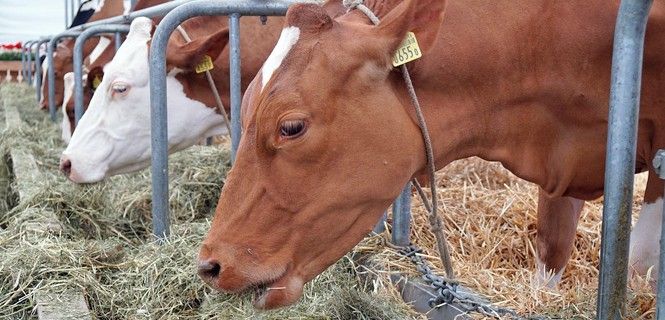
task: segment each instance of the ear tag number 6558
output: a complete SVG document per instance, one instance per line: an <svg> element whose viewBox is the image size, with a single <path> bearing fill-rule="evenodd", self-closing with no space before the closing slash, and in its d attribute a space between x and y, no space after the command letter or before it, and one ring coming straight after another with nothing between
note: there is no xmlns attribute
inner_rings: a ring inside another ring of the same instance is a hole
<svg viewBox="0 0 665 320"><path fill-rule="evenodd" d="M422 57L422 53L418 45L418 43L414 33L412 32L407 32L406 37L394 53L392 61L392 66L396 67L401 65L412 61Z"/></svg>

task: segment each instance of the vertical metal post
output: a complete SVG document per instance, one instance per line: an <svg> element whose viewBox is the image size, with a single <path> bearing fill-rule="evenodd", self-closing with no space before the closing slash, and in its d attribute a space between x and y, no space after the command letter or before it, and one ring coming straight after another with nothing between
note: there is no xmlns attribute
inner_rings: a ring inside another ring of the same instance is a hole
<svg viewBox="0 0 665 320"><path fill-rule="evenodd" d="M165 55L168 39L177 26L189 18L196 16L227 15L237 15L230 22L230 37L229 42L232 48L238 48L235 53L230 54L231 60L236 59L235 63L231 61L231 74L238 71L237 83L232 80L231 88L237 85L236 99L232 88L231 103L233 111L235 101L238 115L240 104L240 80L239 73L240 67L238 26L240 14L259 15L284 15L288 9L289 1L271 2L260 0L229 0L222 2L214 0L199 0L185 3L177 7L167 14L160 23L154 33L152 40L149 57L150 63L150 80L151 112L152 173L153 199L152 203L153 217L153 231L156 236L162 239L169 236L168 180L168 156L166 88L166 74ZM234 114L232 110L232 118Z"/></svg>
<svg viewBox="0 0 665 320"><path fill-rule="evenodd" d="M129 32L129 26L125 25L117 25L110 24L106 25L92 26L84 31L77 37L74 48L73 57L74 85L75 120L74 125L77 125L84 112L83 99L83 85L82 81L83 71L83 48L87 40L94 35L102 33L110 33L115 32L115 35Z"/></svg>
<svg viewBox="0 0 665 320"><path fill-rule="evenodd" d="M387 217L387 212L384 212L382 216L379 220L375 226L373 230L374 233L382 233L384 230L385 232L385 224Z"/></svg>
<svg viewBox="0 0 665 320"><path fill-rule="evenodd" d="M27 72L26 65L26 52L27 42L23 42L21 48L21 68L20 72L22 75L23 79L27 78L26 77Z"/></svg>
<svg viewBox="0 0 665 320"><path fill-rule="evenodd" d="M612 65L609 110L609 120L605 176L605 201L603 210L601 259L597 308L597 319L622 319L622 315L626 292L628 251L629 247L636 147L637 123L638 119L644 37L647 19L652 0L621 0L615 31Z"/></svg>
<svg viewBox="0 0 665 320"><path fill-rule="evenodd" d="M36 40L38 41L33 41L31 42L29 47L28 48L27 63L28 69L28 82L31 87L33 84L33 62L36 58L35 53L34 55L35 50L33 47L40 41Z"/></svg>
<svg viewBox="0 0 665 320"><path fill-rule="evenodd" d="M230 56L230 87L231 129L231 138L232 142L231 155L231 161L234 163L240 139L241 133L240 108L241 108L241 72L240 49L240 45L239 24L240 14L234 13L229 16L229 34Z"/></svg>
<svg viewBox="0 0 665 320"><path fill-rule="evenodd" d="M69 28L70 24L70 17L69 0L64 0L65 9L65 28Z"/></svg>
<svg viewBox="0 0 665 320"><path fill-rule="evenodd" d="M120 32L116 32L115 35L114 40L115 38L115 51L117 52L121 46L122 44L122 39L121 34Z"/></svg>
<svg viewBox="0 0 665 320"><path fill-rule="evenodd" d="M41 99L42 90L41 92L43 76L42 67L42 63L40 55L40 48L43 44L47 44L50 40L48 37L39 41L37 47L35 59L35 63L36 85L36 96L38 103Z"/></svg>
<svg viewBox="0 0 665 320"><path fill-rule="evenodd" d="M55 80L54 59L54 55L55 47L60 38L54 37L48 42L47 49L47 56L46 56L48 67L47 71L48 89L48 105L49 113L51 121L55 122L56 118L55 97Z"/></svg>
<svg viewBox="0 0 665 320"><path fill-rule="evenodd" d="M55 48L57 44L62 38L69 37L74 37L78 36L81 32L70 32L66 31L59 34L50 39L47 46L47 56L46 58L48 62L47 78L48 80L48 104L50 117L52 121L56 121L55 89L55 79L54 60L54 56Z"/></svg>
<svg viewBox="0 0 665 320"><path fill-rule="evenodd" d="M411 199L411 183L409 181L393 204L392 240L395 245L402 246L406 246L410 244L410 221L411 213L410 215Z"/></svg>
<svg viewBox="0 0 665 320"><path fill-rule="evenodd" d="M659 259L658 282L657 289L656 312L656 319L661 320L665 319L665 228L661 227L665 225L665 206L663 206L663 211L661 219L661 226L660 241ZM665 150L659 149L653 161L653 166L658 169L657 171L660 179L665 180ZM665 189L663 198L665 199Z"/></svg>

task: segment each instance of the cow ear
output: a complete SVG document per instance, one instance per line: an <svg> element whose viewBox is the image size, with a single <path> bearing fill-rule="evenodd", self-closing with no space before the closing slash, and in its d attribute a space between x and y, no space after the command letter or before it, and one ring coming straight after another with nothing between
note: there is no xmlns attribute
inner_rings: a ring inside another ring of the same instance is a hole
<svg viewBox="0 0 665 320"><path fill-rule="evenodd" d="M98 88L101 83L103 79L104 74L103 70L101 66L96 66L89 71L87 75L87 79L86 83L87 87L88 88L93 91L94 91Z"/></svg>
<svg viewBox="0 0 665 320"><path fill-rule="evenodd" d="M228 28L225 28L207 37L202 37L194 39L190 42L178 45L169 45L167 48L167 64L188 71L193 70L207 55L214 61L221 53L228 43L229 33Z"/></svg>
<svg viewBox="0 0 665 320"><path fill-rule="evenodd" d="M443 21L445 10L446 0L405 0L392 9L380 22L376 28L377 38L383 42L382 46L386 49L390 56L399 46L404 39L406 33L410 31L415 33L421 51L425 54L432 48Z"/></svg>

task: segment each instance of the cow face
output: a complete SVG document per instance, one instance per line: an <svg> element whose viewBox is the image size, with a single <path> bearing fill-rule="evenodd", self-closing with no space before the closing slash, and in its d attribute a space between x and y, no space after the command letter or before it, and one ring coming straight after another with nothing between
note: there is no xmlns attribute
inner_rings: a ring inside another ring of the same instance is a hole
<svg viewBox="0 0 665 320"><path fill-rule="evenodd" d="M105 66L103 79L95 91L86 112L79 122L70 142L61 159L61 168L70 180L79 183L90 183L99 181L111 175L135 171L148 166L150 159L150 111L148 45L153 27L152 21L146 18L138 18L133 21L127 38L111 62ZM225 133L222 117L199 101L190 99L185 93L183 84L176 79L177 74L185 71L175 68L169 72L166 80L167 86L168 132L169 151L174 152L192 145L203 138ZM218 39L213 36L203 43L215 43ZM201 43L192 41L190 45L194 46Z"/></svg>
<svg viewBox="0 0 665 320"><path fill-rule="evenodd" d="M300 297L303 285L341 257L370 232L382 213L396 197L404 185L425 163L422 139L417 124L410 114L412 110L400 76L391 66L391 56L409 29L423 38L422 48L427 47L428 32L436 33L443 14L444 1L406 1L392 8L378 27L369 25L366 17L356 10L332 21L321 6L310 4L295 4L288 10L286 25L274 50L246 92L243 103L243 133L235 163L226 180L211 228L201 247L199 257L199 275L213 287L228 292L237 292L252 288L260 288L254 303L259 308L275 308L293 303ZM421 9L431 21L423 28L414 27L414 14Z"/></svg>

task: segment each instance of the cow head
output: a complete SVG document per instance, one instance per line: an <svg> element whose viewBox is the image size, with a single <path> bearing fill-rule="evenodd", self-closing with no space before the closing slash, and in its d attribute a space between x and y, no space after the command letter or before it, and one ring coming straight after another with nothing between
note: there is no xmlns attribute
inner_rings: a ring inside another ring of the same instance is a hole
<svg viewBox="0 0 665 320"><path fill-rule="evenodd" d="M103 79L95 91L86 112L79 122L68 146L61 157L61 168L70 180L79 183L90 183L99 181L110 175L136 171L149 165L151 148L150 131L149 59L148 54L153 22L146 18L137 18L132 23L129 34L112 61L105 66ZM194 72L186 66L172 68L167 75L168 143L169 152L174 152L192 145L206 137L225 133L222 117L201 102L189 98L186 93L187 83L180 82L175 76L181 73ZM205 53L216 58L226 43L222 40L227 33L218 33L202 39L198 38L178 48L180 54L190 54L184 61L199 61ZM95 79L89 75L88 79Z"/></svg>
<svg viewBox="0 0 665 320"><path fill-rule="evenodd" d="M243 103L243 133L235 163L226 180L211 228L201 247L199 257L199 275L214 288L229 292L259 288L254 304L260 308L275 308L293 303L301 296L303 285L340 258L371 231L376 222L411 177L425 165L422 139L400 75L391 65L391 56L409 30L415 32L421 42L421 48L426 52L438 31L443 15L444 1L420 1L406 0L387 9L379 26L373 26L361 12L355 10L333 20L322 7L312 4L295 4L288 10L286 23L276 47L246 92ZM382 6L377 0L372 9Z"/></svg>

